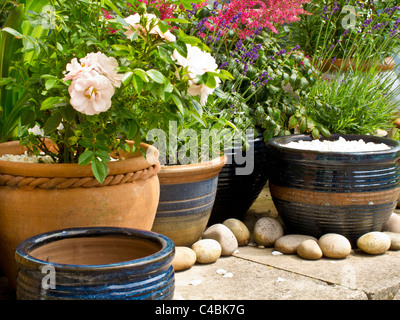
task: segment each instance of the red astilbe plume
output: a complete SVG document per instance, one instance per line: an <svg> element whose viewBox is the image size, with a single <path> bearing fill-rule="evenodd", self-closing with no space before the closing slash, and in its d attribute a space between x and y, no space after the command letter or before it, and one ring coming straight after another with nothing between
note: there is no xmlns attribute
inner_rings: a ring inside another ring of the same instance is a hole
<svg viewBox="0 0 400 320"><path fill-rule="evenodd" d="M160 14L160 19L163 20L171 18L174 18L173 14L177 6L169 1L167 0L139 0L139 2L143 2L142 3L155 5L155 7L159 10Z"/></svg>
<svg viewBox="0 0 400 320"><path fill-rule="evenodd" d="M225 4L221 10L221 14L214 18L212 22L218 29L231 28L241 28L239 34L241 38L252 35L255 29L256 30L260 28L267 28L276 33L278 32L273 24L279 24L288 23L299 20L298 15L307 14L302 5L311 1L309 0L232 0L229 4Z"/></svg>

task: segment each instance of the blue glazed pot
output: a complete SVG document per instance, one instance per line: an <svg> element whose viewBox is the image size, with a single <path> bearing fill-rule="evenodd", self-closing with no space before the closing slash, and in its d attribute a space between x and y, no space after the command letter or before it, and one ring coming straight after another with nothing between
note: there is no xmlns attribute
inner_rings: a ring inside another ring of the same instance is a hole
<svg viewBox="0 0 400 320"><path fill-rule="evenodd" d="M102 227L79 228L60 230L37 235L24 240L17 246L15 256L18 267L17 288L17 300L77 300L92 299L115 300L169 300L173 298L175 285L175 281L172 261L174 254L174 243L165 236L149 231L125 228Z"/></svg>
<svg viewBox="0 0 400 320"><path fill-rule="evenodd" d="M178 165L162 167L158 175L160 183L160 199L152 229L152 231L165 235L174 241L176 246L186 246L190 247L193 243L200 239L208 223L213 206L215 198L219 172L226 162L226 157L222 156L209 162L184 165Z"/></svg>
<svg viewBox="0 0 400 320"><path fill-rule="evenodd" d="M284 146L291 141L305 140L310 141L311 137L303 135L293 135L274 138L269 141L269 150L271 162L271 173L269 183L270 192L277 210L289 233L300 233L319 237L327 233L339 233L348 238L351 243L355 244L358 238L365 233L372 231L380 231L384 223L393 212L400 197L400 189L399 184L400 178L398 161L400 154L400 143L391 139L366 135L344 135L345 140L357 140L361 139L367 142L384 143L390 146L390 150L363 152L328 152L305 150L300 150ZM332 135L329 140L337 140L340 136Z"/></svg>
<svg viewBox="0 0 400 320"><path fill-rule="evenodd" d="M221 223L230 218L235 218L243 221L247 212L259 195L266 184L269 176L268 157L268 151L263 139L263 135L259 134L256 138L252 139L249 136L250 151L247 153L248 157L253 157L251 160L246 158L246 151L242 151L241 146L236 146L231 149L224 152L227 157L227 164L221 170L218 177L217 193L209 221L209 225L217 223ZM248 161L253 161L253 167L250 174L238 174L240 169L246 167L248 163L242 163L242 159L237 161L238 154Z"/></svg>

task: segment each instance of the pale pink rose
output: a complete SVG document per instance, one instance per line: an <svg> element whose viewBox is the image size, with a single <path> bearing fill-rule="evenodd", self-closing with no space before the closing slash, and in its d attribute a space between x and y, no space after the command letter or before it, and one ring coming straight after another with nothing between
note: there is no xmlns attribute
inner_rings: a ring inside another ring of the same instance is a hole
<svg viewBox="0 0 400 320"><path fill-rule="evenodd" d="M169 31L171 30L168 30L164 33L161 32L161 29L159 35L160 36L168 41L172 42L176 41L176 39L175 35L174 35Z"/></svg>
<svg viewBox="0 0 400 320"><path fill-rule="evenodd" d="M129 17L125 18L125 20L129 25L130 26L125 28L128 30L124 33L128 38L134 33L133 29L137 30L138 29L143 27L140 24L140 16L137 12L135 15L130 15Z"/></svg>
<svg viewBox="0 0 400 320"><path fill-rule="evenodd" d="M84 66L83 66L79 63L78 62L77 58L73 58L71 61L71 63L67 64L66 69L69 72L65 75L64 80L64 81L71 80L75 78L79 73L85 71L89 71L90 69Z"/></svg>
<svg viewBox="0 0 400 320"><path fill-rule="evenodd" d="M140 14L134 14L124 19L129 25L126 32L124 34L129 38L134 32L134 30L139 30L143 33L149 32L149 34L155 34L169 41L175 41L176 37L168 30L164 34L160 29L158 25L158 18L153 14L144 14L146 21L146 25L145 29L140 23Z"/></svg>
<svg viewBox="0 0 400 320"><path fill-rule="evenodd" d="M117 73L116 68L118 68L118 61L112 57L108 57L104 54L100 52L95 53L90 53L84 58L80 59L81 64L92 68L102 75L108 78L115 87L120 87L123 75Z"/></svg>
<svg viewBox="0 0 400 320"><path fill-rule="evenodd" d="M74 109L87 115L94 115L108 110L111 106L111 99L114 93L115 88L109 79L93 70L88 72L81 72L78 76L74 78L68 90L71 98L70 103Z"/></svg>
<svg viewBox="0 0 400 320"><path fill-rule="evenodd" d="M112 57L108 57L104 54L100 52L95 53L91 53L87 54L84 58L80 59L80 63L79 64L76 58L72 59L70 64L67 64L66 71L67 69L68 73L64 78L64 80L72 80L76 77L83 72L88 72L92 70L96 71L100 74L108 78L115 87L120 87L123 75L117 73L116 68L118 67L118 63L116 59Z"/></svg>

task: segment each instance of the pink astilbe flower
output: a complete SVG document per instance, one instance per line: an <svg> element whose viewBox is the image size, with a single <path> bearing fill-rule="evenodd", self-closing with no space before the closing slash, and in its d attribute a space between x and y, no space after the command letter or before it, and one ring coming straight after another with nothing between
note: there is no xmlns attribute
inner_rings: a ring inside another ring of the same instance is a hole
<svg viewBox="0 0 400 320"><path fill-rule="evenodd" d="M302 5L309 2L311 0L232 0L229 4L224 7L217 16L210 18L211 25L207 26L213 30L214 26L219 30L223 31L228 29L233 29L240 28L239 35L242 38L252 35L254 31L261 27L269 29L277 34L277 30L273 24L279 24L288 23L299 20L298 15L308 13L303 9Z"/></svg>
<svg viewBox="0 0 400 320"><path fill-rule="evenodd" d="M159 10L160 14L160 19L163 20L170 18L174 18L173 14L177 6L172 4L171 3L170 1L166 0L138 0L141 2L147 4L152 4Z"/></svg>
<svg viewBox="0 0 400 320"><path fill-rule="evenodd" d="M103 9L101 9L102 12L105 19L112 19L115 18L111 15L113 14Z"/></svg>
<svg viewBox="0 0 400 320"><path fill-rule="evenodd" d="M112 19L116 18L114 17L112 12L109 12L103 9L101 9L102 11L103 17L108 20ZM108 33L112 34L117 32L117 30L111 27L107 27L108 31Z"/></svg>

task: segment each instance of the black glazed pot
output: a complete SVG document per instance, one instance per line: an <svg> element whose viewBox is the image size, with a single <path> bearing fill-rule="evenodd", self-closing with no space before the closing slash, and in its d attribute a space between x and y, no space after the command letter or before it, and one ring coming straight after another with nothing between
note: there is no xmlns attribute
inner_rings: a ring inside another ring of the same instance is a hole
<svg viewBox="0 0 400 320"><path fill-rule="evenodd" d="M360 236L371 231L381 231L383 224L393 212L400 196L398 159L400 155L400 143L391 139L366 135L344 135L345 140L357 140L362 139L366 142L384 143L390 146L390 150L362 152L327 152L295 149L283 146L291 141L312 140L310 136L300 135L294 135L270 139L268 145L271 163L271 171L269 183L270 192L277 210L289 233L299 233L319 237L327 233L338 233L348 238L353 246ZM337 140L339 135L332 135L329 140Z"/></svg>
<svg viewBox="0 0 400 320"><path fill-rule="evenodd" d="M222 169L218 177L218 181L216 197L208 225L222 222L227 219L232 218L243 220L246 213L255 201L266 184L268 180L269 172L267 149L261 132L257 137L252 139L248 136L251 150L247 151L251 154L254 150L254 166L248 174L245 169L247 164L242 162L248 154L242 150L240 146L236 146L231 149L224 152L227 157L227 163ZM237 155L241 156L240 159Z"/></svg>

